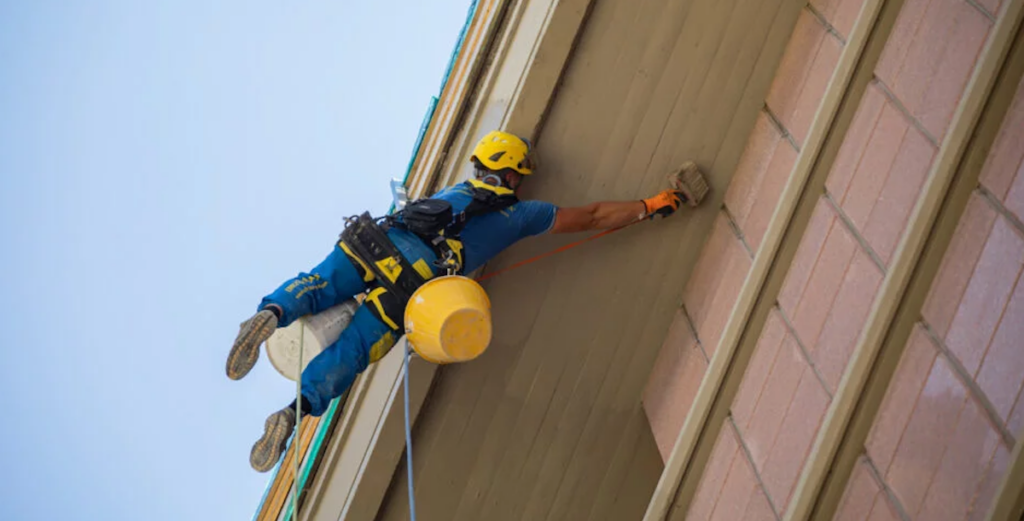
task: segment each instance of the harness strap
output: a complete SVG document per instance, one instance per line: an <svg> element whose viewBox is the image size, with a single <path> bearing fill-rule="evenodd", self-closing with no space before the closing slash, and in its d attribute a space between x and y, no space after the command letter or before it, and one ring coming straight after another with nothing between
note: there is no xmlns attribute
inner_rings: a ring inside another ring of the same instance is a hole
<svg viewBox="0 0 1024 521"><path fill-rule="evenodd" d="M353 262L357 270L357 272L364 282L370 282L374 280L375 276L374 274L362 259L358 257L344 241L339 241L339 246L343 251Z"/></svg>
<svg viewBox="0 0 1024 521"><path fill-rule="evenodd" d="M404 304L411 296L427 279L408 262L370 215L366 212L354 219L349 220L341 235L341 243L359 259L361 266L373 272L378 283L399 299Z"/></svg>
<svg viewBox="0 0 1024 521"><path fill-rule="evenodd" d="M477 180L470 180L466 182L471 188L473 199L462 212L454 216L453 222L445 230L445 234L450 237L458 237L469 220L474 217L503 210L519 202L514 192L508 188L490 185Z"/></svg>
<svg viewBox="0 0 1024 521"><path fill-rule="evenodd" d="M469 180L464 183L469 187L473 198L463 211L453 216L452 221L436 234L432 236L422 237L434 251L438 258L438 267L444 269L450 268L453 261L457 266L456 273L462 274L466 265L461 238L461 234L465 226L472 218L482 215L503 210L519 202L513 190L504 187L491 185L477 180ZM396 220L393 225L402 226Z"/></svg>
<svg viewBox="0 0 1024 521"><path fill-rule="evenodd" d="M395 295L391 293L384 287L378 286L370 291L365 300L372 304L369 308L372 314L379 320L396 332L404 331L404 311L406 302L401 302Z"/></svg>
<svg viewBox="0 0 1024 521"><path fill-rule="evenodd" d="M384 226L379 225L367 211L357 217L348 219L339 241L339 246L354 262L360 275L371 287L366 298L370 312L383 323L396 332L404 331L404 314L406 305L418 288L434 275L422 259L413 265L408 262L386 234L386 229L391 226L409 230L407 224L393 216L384 217ZM434 251L438 258L437 267L461 274L465 265L464 250L460 235L467 222L477 216L503 210L517 203L518 199L512 190L498 186L494 186L471 179L468 183L474 197L467 207L435 234L428 236L417 233Z"/></svg>

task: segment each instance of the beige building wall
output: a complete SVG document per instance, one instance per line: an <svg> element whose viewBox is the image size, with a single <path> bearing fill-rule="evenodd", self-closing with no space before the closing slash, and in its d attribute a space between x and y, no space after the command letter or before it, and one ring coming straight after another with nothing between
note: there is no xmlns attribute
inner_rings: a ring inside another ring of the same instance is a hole
<svg viewBox="0 0 1024 521"><path fill-rule="evenodd" d="M667 174L684 160L693 159L709 174L714 189L706 206L669 219L646 223L485 282L494 307L495 338L486 355L468 364L441 367L416 425L413 449L418 517L425 519L503 520L508 519L641 519L663 468L641 401L643 390L697 257L711 228L802 7L795 0L769 0L752 5L744 0L595 0L538 138L539 172L525 187L525 197L542 198L564 206L606 199L635 201L666 188ZM496 270L583 237L548 236L523 242L495 260L486 270ZM400 464L378 518L407 519L406 472Z"/></svg>

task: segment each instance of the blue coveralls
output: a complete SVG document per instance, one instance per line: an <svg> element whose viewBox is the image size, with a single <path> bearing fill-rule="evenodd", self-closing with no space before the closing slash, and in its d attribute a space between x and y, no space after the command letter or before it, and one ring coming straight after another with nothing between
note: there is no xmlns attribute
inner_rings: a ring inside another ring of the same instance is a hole
<svg viewBox="0 0 1024 521"><path fill-rule="evenodd" d="M313 358L302 373L302 394L311 407L310 415L319 416L324 413L332 400L342 394L368 365L382 357L397 341L396 333L380 320L365 306L360 306L350 323L337 340ZM284 313L277 327L285 327L300 317L321 312L365 291L368 287L353 262L336 242L331 253L309 273L301 273L280 285L276 290L261 301L259 310L272 303L280 306ZM503 210L475 217L467 223L461 234L466 274L471 272L520 239L545 233L553 227L556 209L554 205L540 201L521 201ZM410 232L393 228L386 233L411 265L422 258L431 267L436 257L432 249ZM470 187L464 183L441 190L432 197L449 201L455 213L462 212L472 199Z"/></svg>

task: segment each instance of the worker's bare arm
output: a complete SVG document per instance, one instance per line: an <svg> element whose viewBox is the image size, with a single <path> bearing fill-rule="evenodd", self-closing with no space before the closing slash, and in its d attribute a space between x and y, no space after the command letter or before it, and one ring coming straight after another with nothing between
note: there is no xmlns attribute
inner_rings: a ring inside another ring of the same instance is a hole
<svg viewBox="0 0 1024 521"><path fill-rule="evenodd" d="M572 233L613 228L628 224L643 217L646 210L645 204L641 201L605 201L592 203L584 206L558 209L555 216L555 221L550 233Z"/></svg>

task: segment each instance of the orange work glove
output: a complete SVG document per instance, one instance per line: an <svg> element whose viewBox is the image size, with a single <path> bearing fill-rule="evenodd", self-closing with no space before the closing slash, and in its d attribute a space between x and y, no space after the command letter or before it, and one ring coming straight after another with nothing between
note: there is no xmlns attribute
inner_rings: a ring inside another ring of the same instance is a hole
<svg viewBox="0 0 1024 521"><path fill-rule="evenodd" d="M666 217L674 213L685 200L685 196L682 191L668 189L654 196L643 200L646 213L653 218L654 215L660 215Z"/></svg>

